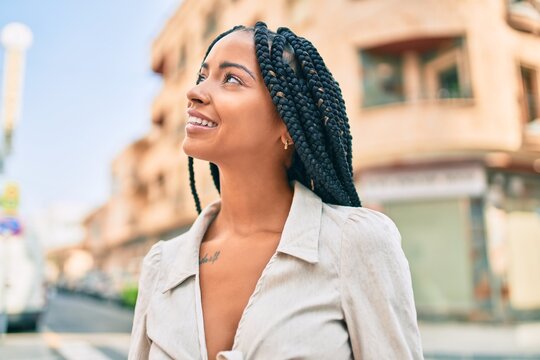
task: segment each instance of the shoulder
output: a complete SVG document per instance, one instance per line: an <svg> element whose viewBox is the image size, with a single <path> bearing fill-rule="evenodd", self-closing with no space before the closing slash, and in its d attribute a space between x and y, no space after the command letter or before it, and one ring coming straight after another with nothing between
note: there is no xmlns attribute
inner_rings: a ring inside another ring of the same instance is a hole
<svg viewBox="0 0 540 360"><path fill-rule="evenodd" d="M139 279L139 291L141 294L141 298L145 298L149 294L146 289L154 288L157 283L159 278L161 262L163 241L161 239L151 247L144 257L142 261ZM140 301L146 301L145 299Z"/></svg>
<svg viewBox="0 0 540 360"><path fill-rule="evenodd" d="M164 240L160 240L154 244L146 254L143 259L143 269L158 269L161 259L162 255L162 251Z"/></svg>
<svg viewBox="0 0 540 360"><path fill-rule="evenodd" d="M160 253L160 261L162 269L167 269L180 260L187 261L187 257L191 256L193 252L193 239L189 232L189 231L181 234L173 238L159 241L162 243Z"/></svg>
<svg viewBox="0 0 540 360"><path fill-rule="evenodd" d="M365 263L375 261L399 261L405 257L401 246L401 235L394 221L387 215L379 211L362 207L357 208L348 207L347 217L343 224L341 236L341 246L342 262L348 262L357 263L360 261Z"/></svg>
<svg viewBox="0 0 540 360"><path fill-rule="evenodd" d="M343 228L343 241L351 242L358 242L362 245L383 247L396 245L401 246L401 235L394 221L387 215L379 211L363 207L357 208L350 208L348 215Z"/></svg>
<svg viewBox="0 0 540 360"><path fill-rule="evenodd" d="M398 228L392 219L387 215L379 211L363 207L354 207L330 204L323 203L323 216L326 221L330 220L341 228L343 241L360 241L364 243L375 242L397 242L401 245L401 237Z"/></svg>
<svg viewBox="0 0 540 360"><path fill-rule="evenodd" d="M341 243L341 274L344 279L361 277L373 287L384 288L386 292L391 292L396 281L410 285L410 271L409 264L401 245L401 235L394 221L387 215L375 210L364 208L356 208L351 210L343 229Z"/></svg>

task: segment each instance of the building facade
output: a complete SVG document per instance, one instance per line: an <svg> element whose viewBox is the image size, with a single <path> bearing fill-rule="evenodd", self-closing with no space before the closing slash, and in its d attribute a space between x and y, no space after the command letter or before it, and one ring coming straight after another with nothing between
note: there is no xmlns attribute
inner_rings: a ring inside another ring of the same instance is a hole
<svg viewBox="0 0 540 360"><path fill-rule="evenodd" d="M347 0L280 0L269 3L244 0L185 0L157 37L152 48L152 69L163 77L163 86L152 107L152 128L148 135L122 152L113 164L113 194L104 208L108 215L87 218L88 233L100 234L91 241L101 246L103 265L133 269L135 275L142 256L157 239L167 239L188 229L196 214L189 184L187 158L181 149L186 118L186 92L194 83L203 56L212 38L237 24L252 25L258 20L265 21L271 30L284 25L315 44L343 91L353 137L354 179L364 205L387 213L401 229L403 247L410 264L419 319L462 319L476 321L505 321L540 318L540 237L540 76L539 6L537 1L495 0L410 0L404 3L396 0L361 1ZM196 183L203 206L217 198L207 162L195 160Z"/></svg>

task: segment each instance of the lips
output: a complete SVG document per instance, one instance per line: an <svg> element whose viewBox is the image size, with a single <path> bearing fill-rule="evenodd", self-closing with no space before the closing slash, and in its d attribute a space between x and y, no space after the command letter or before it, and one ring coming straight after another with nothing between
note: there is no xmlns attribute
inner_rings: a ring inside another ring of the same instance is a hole
<svg viewBox="0 0 540 360"><path fill-rule="evenodd" d="M187 114L188 114L188 118L187 123L189 125L200 127L209 128L214 128L218 126L218 123L217 123L211 119L197 111L193 109L188 109Z"/></svg>

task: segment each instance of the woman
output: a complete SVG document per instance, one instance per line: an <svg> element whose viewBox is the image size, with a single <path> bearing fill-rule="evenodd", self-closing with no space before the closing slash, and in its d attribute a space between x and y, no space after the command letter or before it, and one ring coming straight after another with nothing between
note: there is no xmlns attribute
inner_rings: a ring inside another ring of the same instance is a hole
<svg viewBox="0 0 540 360"><path fill-rule="evenodd" d="M189 157L191 186L199 215L189 231L169 241L161 241L154 245L144 259L128 359L423 359L408 262L400 246L401 236L394 223L382 213L362 207L353 183L351 135L340 89L312 44L283 27L271 33L262 21L252 28L238 26L222 34L210 45L199 71L197 83L188 93L188 118L183 150ZM201 210L194 182L193 158L209 161L214 182L221 198Z"/></svg>

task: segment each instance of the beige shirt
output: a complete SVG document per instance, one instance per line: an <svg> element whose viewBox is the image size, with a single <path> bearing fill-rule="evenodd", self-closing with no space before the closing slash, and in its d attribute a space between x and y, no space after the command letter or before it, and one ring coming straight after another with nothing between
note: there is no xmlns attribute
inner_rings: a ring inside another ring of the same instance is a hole
<svg viewBox="0 0 540 360"><path fill-rule="evenodd" d="M423 359L420 334L418 328L409 265L401 247L401 236L393 221L383 213L370 209L326 204L313 192L298 181L294 181L294 194L292 204L278 247L263 271L241 317L232 348L218 354L217 359L277 359L363 359L392 360ZM221 199L206 206L187 232L171 240L157 242L144 258L132 331L129 359L207 359L199 279L199 247L205 231L220 209Z"/></svg>

